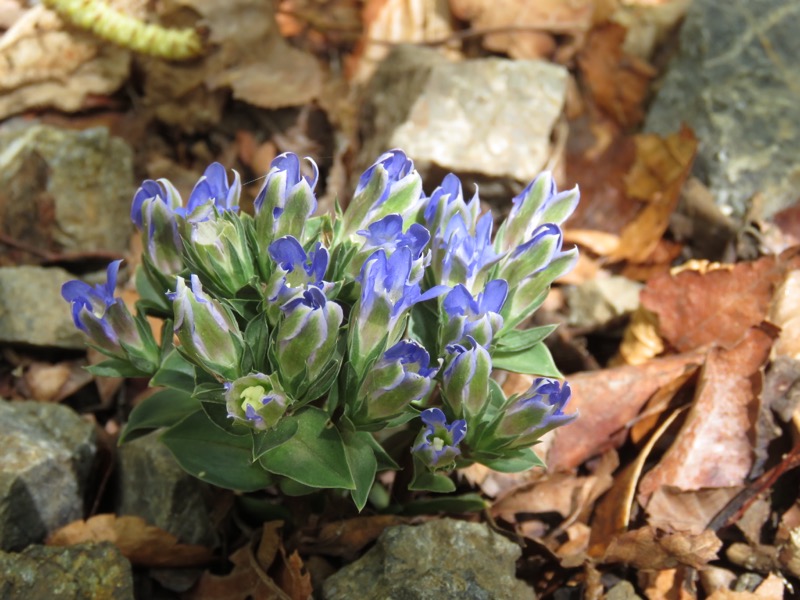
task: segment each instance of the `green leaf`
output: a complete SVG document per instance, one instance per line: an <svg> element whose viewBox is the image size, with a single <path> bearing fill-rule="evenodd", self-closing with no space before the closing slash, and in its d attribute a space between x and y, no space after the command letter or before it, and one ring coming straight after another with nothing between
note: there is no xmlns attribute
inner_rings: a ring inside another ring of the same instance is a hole
<svg viewBox="0 0 800 600"><path fill-rule="evenodd" d="M163 361L161 366L153 376L151 380L151 385L167 387L188 392L193 392L195 387L195 367L184 358L178 351L173 349L166 357Z"/></svg>
<svg viewBox="0 0 800 600"><path fill-rule="evenodd" d="M269 342L269 328L266 313L263 312L251 320L247 325L244 332L244 337L246 344L246 349L251 353L252 357L253 370L257 372L264 372L268 369L267 350Z"/></svg>
<svg viewBox="0 0 800 600"><path fill-rule="evenodd" d="M206 401L201 401L201 407L208 418L212 423L223 431L233 436L244 436L249 434L250 428L234 421L228 417L228 411L226 405L220 402Z"/></svg>
<svg viewBox="0 0 800 600"><path fill-rule="evenodd" d="M401 514L413 516L417 515L432 514L442 513L440 512L459 514L483 511L489 507L490 503L478 494L474 493L470 493L457 496L428 498L414 500L403 506Z"/></svg>
<svg viewBox="0 0 800 600"><path fill-rule="evenodd" d="M93 375L105 377L145 377L149 374L134 367L129 361L116 358L111 358L95 365L86 366L85 369Z"/></svg>
<svg viewBox="0 0 800 600"><path fill-rule="evenodd" d="M546 467L545 463L529 448L524 448L515 451L503 458L497 459L482 459L478 461L482 464L496 471L507 473L515 473L525 471L534 467Z"/></svg>
<svg viewBox="0 0 800 600"><path fill-rule="evenodd" d="M525 330L511 330L504 334L498 335L497 342L496 351L505 353L518 352L525 350L544 340L553 331L559 326L556 324L552 324Z"/></svg>
<svg viewBox="0 0 800 600"><path fill-rule="evenodd" d="M455 491L455 484L449 476L443 474L430 471L418 458L414 457L414 473L412 481L409 485L409 490L420 491L430 491L440 493L449 493Z"/></svg>
<svg viewBox="0 0 800 600"><path fill-rule="evenodd" d="M272 483L272 477L257 463L251 462L252 453L250 436L233 436L226 433L211 422L202 410L198 410L164 432L161 438L162 442L169 448L182 468L192 475L219 487L243 491L254 491L262 489Z"/></svg>
<svg viewBox="0 0 800 600"><path fill-rule="evenodd" d="M253 439L253 460L258 460L265 453L287 442L296 432L298 428L298 421L289 417L280 420L274 429L266 431L253 431L252 435Z"/></svg>
<svg viewBox="0 0 800 600"><path fill-rule="evenodd" d="M536 375L545 377L562 378L563 376L557 368L548 349L542 342L522 352L496 352L492 357L492 366L496 368L518 373Z"/></svg>
<svg viewBox="0 0 800 600"><path fill-rule="evenodd" d="M172 389L165 389L156 392L145 399L133 409L120 437L119 444L135 439L157 428L173 426L188 415L198 410L200 404L188 393Z"/></svg>
<svg viewBox="0 0 800 600"><path fill-rule="evenodd" d="M309 495L319 491L317 488L311 487L300 483L289 478L280 478L279 485L280 490L284 495L294 497Z"/></svg>
<svg viewBox="0 0 800 600"><path fill-rule="evenodd" d="M308 407L284 420L296 420L298 424L297 431L293 437L283 444L264 453L258 461L270 472L288 477L302 484L318 488L339 488L352 490L356 487L349 469L342 439L337 429L330 425L327 413L315 407Z"/></svg>
<svg viewBox="0 0 800 600"><path fill-rule="evenodd" d="M377 472L377 460L372 449L372 436L366 432L351 432L343 436L345 452L350 471L353 475L356 489L351 491L352 498L359 512L363 509L366 503Z"/></svg>
<svg viewBox="0 0 800 600"><path fill-rule="evenodd" d="M413 340L424 346L431 356L438 356L438 347L439 319L434 307L437 303L422 302L413 306L410 312L408 327L408 336Z"/></svg>

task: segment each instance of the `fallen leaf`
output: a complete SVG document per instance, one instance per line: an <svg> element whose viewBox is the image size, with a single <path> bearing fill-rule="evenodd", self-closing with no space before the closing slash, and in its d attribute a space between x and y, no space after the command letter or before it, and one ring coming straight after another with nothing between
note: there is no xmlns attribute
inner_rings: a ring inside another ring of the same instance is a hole
<svg viewBox="0 0 800 600"><path fill-rule="evenodd" d="M303 561L297 551L295 551L287 557L281 546L281 553L283 558L281 568L277 576L277 581L280 586L292 600L309 600L313 594L313 590L310 573L306 571Z"/></svg>
<svg viewBox="0 0 800 600"><path fill-rule="evenodd" d="M188 600L294 600L288 595L270 578L261 570L252 552L250 544L240 548L230 555L229 560L234 566L233 570L225 575L218 575L205 571L196 584L184 597Z"/></svg>
<svg viewBox="0 0 800 600"><path fill-rule="evenodd" d="M638 125L644 118L644 100L649 90L650 83L656 74L656 70L642 59L625 53L623 46L626 35L626 28L616 23L608 23L594 28L589 34L585 46L579 54L577 62L583 82L587 85L592 98L596 104L622 126L629 127Z"/></svg>
<svg viewBox="0 0 800 600"><path fill-rule="evenodd" d="M643 477L639 490L642 503L660 486L669 485L685 491L709 488L738 486L744 483L753 464L752 437L761 383L761 370L768 357L773 337L761 328L752 328L738 345L730 350L715 348L709 354L700 375L692 407L675 441L658 464Z"/></svg>
<svg viewBox="0 0 800 600"><path fill-rule="evenodd" d="M27 389L31 399L41 402L59 402L70 396L89 383L94 377L86 370L84 361L70 361L54 364L39 362L33 362L26 368L23 378L23 383Z"/></svg>
<svg viewBox="0 0 800 600"><path fill-rule="evenodd" d="M585 229L565 229L563 239L565 244L576 244L591 251L599 256L608 256L618 249L620 241L619 236L601 231Z"/></svg>
<svg viewBox="0 0 800 600"><path fill-rule="evenodd" d="M483 45L490 51L504 53L515 59L530 59L550 57L559 50L557 60L563 62L571 58L582 45L587 31L591 26L594 14L594 0L574 0L567 2L560 0L539 0L535 3L524 0L450 0L450 5L455 16L464 21L469 21L472 28L478 31L484 30ZM557 36L572 36L570 40L558 50Z"/></svg>
<svg viewBox="0 0 800 600"><path fill-rule="evenodd" d="M651 527L644 527L639 529L627 532L612 541L604 557L603 562L610 563L622 563L641 569L670 569L682 564L699 569L710 561L717 559L717 553L723 544L713 531L707 530L698 535L689 535L678 533L667 533L655 530Z"/></svg>
<svg viewBox="0 0 800 600"><path fill-rule="evenodd" d="M750 328L759 324L766 318L775 289L784 280L786 273L800 265L800 254L796 251L790 251L778 257L765 257L756 261L740 263L728 269L716 269L706 272L684 271L677 274L660 276L649 281L641 294L641 305L658 316L660 334L677 351L684 352L714 343L729 348L734 346Z"/></svg>
<svg viewBox="0 0 800 600"><path fill-rule="evenodd" d="M691 130L684 126L680 131L663 138L656 134L643 134L635 136L636 158L625 179L626 196L647 202L645 207L621 231L619 249L609 258L613 260L626 260L636 263L646 262L657 248L662 237L669 225L669 219L678 204L682 187L691 170L697 147L697 140Z"/></svg>
<svg viewBox="0 0 800 600"><path fill-rule="evenodd" d="M700 352L657 359L640 366L626 366L570 375L569 380L573 393L567 412L580 412L580 418L566 427L556 430L547 457L547 464L553 470L574 468L592 456L599 454L612 447L617 447L623 443L625 430L630 427L641 409L653 394L662 387L683 374L687 366L702 364L703 356Z"/></svg>
<svg viewBox="0 0 800 600"><path fill-rule="evenodd" d="M742 490L742 486L706 489L694 491L680 491L667 484L655 490L647 503L648 524L657 529L665 531L683 533L693 535L698 535L707 528L714 517Z"/></svg>
<svg viewBox="0 0 800 600"><path fill-rule="evenodd" d="M152 567L182 567L202 565L209 562L212 556L211 549L202 546L179 543L177 538L171 534L148 523L139 516L117 516L113 514L100 514L85 520L75 521L53 532L46 540L46 546L69 546L86 542L95 542L108 541L114 543L125 557L134 565Z"/></svg>
<svg viewBox="0 0 800 600"><path fill-rule="evenodd" d="M317 554L322 554L332 556L354 557L360 550L373 541L388 527L413 522L413 519L406 518L390 515L373 515L354 518L325 524L316 535L305 537L303 541L303 548L307 548Z"/></svg>
<svg viewBox="0 0 800 600"><path fill-rule="evenodd" d="M800 361L800 301L800 270L793 270L788 273L775 291L768 312L770 322L781 328L781 332L773 348L773 357L786 357Z"/></svg>
<svg viewBox="0 0 800 600"><path fill-rule="evenodd" d="M255 556L258 563L262 570L266 571L270 569L278 553L281 543L280 531L283 525L283 521L272 521L263 524L262 529L261 536Z"/></svg>

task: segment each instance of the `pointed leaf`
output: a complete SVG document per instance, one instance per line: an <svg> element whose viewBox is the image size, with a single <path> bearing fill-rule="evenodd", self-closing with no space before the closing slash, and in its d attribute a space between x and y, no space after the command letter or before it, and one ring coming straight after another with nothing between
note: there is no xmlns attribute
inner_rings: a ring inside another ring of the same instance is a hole
<svg viewBox="0 0 800 600"><path fill-rule="evenodd" d="M146 398L133 409L121 435L119 440L120 444L133 440L155 429L174 425L190 414L198 410L200 404L188 393L170 389L165 389L156 392Z"/></svg>

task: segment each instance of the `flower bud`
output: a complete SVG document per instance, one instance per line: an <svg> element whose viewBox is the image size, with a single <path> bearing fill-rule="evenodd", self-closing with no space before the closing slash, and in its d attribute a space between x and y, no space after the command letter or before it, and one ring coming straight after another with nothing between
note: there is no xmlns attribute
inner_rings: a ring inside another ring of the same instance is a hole
<svg viewBox="0 0 800 600"><path fill-rule="evenodd" d="M498 275L507 281L510 288L514 289L524 279L544 269L561 250L563 235L559 226L552 224L545 224L537 228L530 239L510 252L501 263Z"/></svg>
<svg viewBox="0 0 800 600"><path fill-rule="evenodd" d="M556 380L548 378L537 378L526 392L509 402L504 410L494 433L495 438L508 440L505 447L510 449L532 446L546 433L555 428L566 424L577 418L577 413L569 414L562 413L571 395L570 385L564 381L563 386Z"/></svg>
<svg viewBox="0 0 800 600"><path fill-rule="evenodd" d="M229 184L226 170L220 163L215 162L207 167L202 177L198 180L189 197L186 207L175 209L175 212L189 222L196 223L213 218L215 214L219 214L229 211L238 212L238 204L241 192L241 181L238 172L234 171L234 178L233 185Z"/></svg>
<svg viewBox="0 0 800 600"><path fill-rule="evenodd" d="M330 283L323 281L329 262L328 250L319 243L307 253L297 239L291 236L284 236L274 241L268 248L269 255L276 264L267 286L266 298L273 305L282 305L302 293L309 285L319 288L324 292L331 287Z"/></svg>
<svg viewBox="0 0 800 600"><path fill-rule="evenodd" d="M412 284L421 281L426 266L430 263L430 253L424 251L430 239L430 234L424 226L413 222L404 233L404 219L398 214L390 214L370 224L366 230L358 230L358 235L363 236L365 241L350 263L348 271L352 277L359 272L364 263L376 250L381 249L389 256L400 248L407 248L411 251L412 267L409 280Z"/></svg>
<svg viewBox="0 0 800 600"><path fill-rule="evenodd" d="M415 221L415 213L419 211L423 203L421 179L411 160L400 150L395 149L381 155L376 162L361 175L352 200L344 214L344 234L347 238L360 230L390 214L410 215L409 222Z"/></svg>
<svg viewBox="0 0 800 600"><path fill-rule="evenodd" d="M222 292L232 297L252 280L255 275L254 260L248 246L243 226L237 215L231 214L190 224L191 232L188 253L197 269Z"/></svg>
<svg viewBox="0 0 800 600"><path fill-rule="evenodd" d="M489 378L492 368L491 358L487 350L471 337L467 335L466 344L454 344L446 347L447 356L443 376L442 393L453 414L463 417L469 421L480 413L484 407L489 397Z"/></svg>
<svg viewBox="0 0 800 600"><path fill-rule="evenodd" d="M188 358L209 372L228 380L234 380L238 377L243 348L243 339L235 319L228 309L204 293L198 276L191 274L191 291L180 276L176 278L176 291L168 294L168 298L173 302L175 332L181 344L181 350Z"/></svg>
<svg viewBox="0 0 800 600"><path fill-rule="evenodd" d="M447 424L445 415L439 408L431 408L424 411L419 415L426 427L419 433L411 452L431 469L445 469L451 467L461 452L458 446L465 436L467 431L467 423L463 420L454 420L451 424Z"/></svg>
<svg viewBox="0 0 800 600"><path fill-rule="evenodd" d="M301 376L308 381L313 381L333 359L343 315L342 308L337 303L327 300L323 292L315 286L309 286L302 294L280 307L286 317L278 324L277 335L277 358L283 383L290 387L297 377Z"/></svg>
<svg viewBox="0 0 800 600"><path fill-rule="evenodd" d="M290 401L280 384L276 374L267 375L259 373L254 373L225 384L225 397L228 414L235 422L242 423L259 430L264 430L274 428L285 412Z"/></svg>
<svg viewBox="0 0 800 600"><path fill-rule="evenodd" d="M314 160L308 159L314 173L312 178L301 176L299 159L294 153L283 153L273 160L264 185L257 196L254 205L256 216L257 238L265 249L272 241L285 236L291 236L304 242L303 234L305 223L316 210L317 204L314 192L319 172Z"/></svg>
<svg viewBox="0 0 800 600"><path fill-rule="evenodd" d="M425 348L414 341L402 340L386 351L369 371L361 385L358 394L357 407L353 419L356 424L363 424L388 420L400 415L410 404L423 398L428 394L433 384L432 380L438 369L429 367L429 355Z"/></svg>
<svg viewBox="0 0 800 600"><path fill-rule="evenodd" d="M107 284L91 286L80 280L69 281L62 286L62 297L71 303L74 324L87 335L91 342L111 356L130 361L140 370L150 371L157 365L159 350L151 335L141 335L147 331L140 329L121 298L114 298L118 271L122 260L111 262L107 269Z"/></svg>

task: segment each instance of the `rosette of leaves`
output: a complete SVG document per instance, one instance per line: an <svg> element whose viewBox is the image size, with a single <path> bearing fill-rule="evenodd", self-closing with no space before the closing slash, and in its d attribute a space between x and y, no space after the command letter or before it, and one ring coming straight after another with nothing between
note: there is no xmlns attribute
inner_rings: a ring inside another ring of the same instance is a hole
<svg viewBox="0 0 800 600"><path fill-rule="evenodd" d="M134 318L113 295L116 264L105 287L70 282L64 289L77 325L109 360L93 368L99 374L148 376L158 391L135 407L122 435L122 443L157 428L163 428L162 440L188 472L215 485L248 492L275 485L289 495L330 488L350 494L359 510L366 505L379 471L411 467L410 490L454 491L450 470L478 462L501 471L521 471L542 464L531 448L544 433L575 418L563 412L570 395L542 341L554 327L523 328L544 299L552 282L575 265L577 250L562 248L561 225L578 204L578 190L558 192L550 174L542 174L513 199L511 211L494 236L491 213L480 214L477 194L465 202L458 178L450 174L429 197L412 162L400 149L383 154L361 177L351 201L332 215L315 215L317 168L309 159L305 176L298 156L285 153L274 160L250 215L239 211L240 180L216 163L208 168L185 203L168 180L145 181L134 197L131 216L143 236L143 255L136 281L141 298ZM538 376L526 393L508 398L491 376L495 368ZM160 347L145 330L146 315L166 320Z"/></svg>

